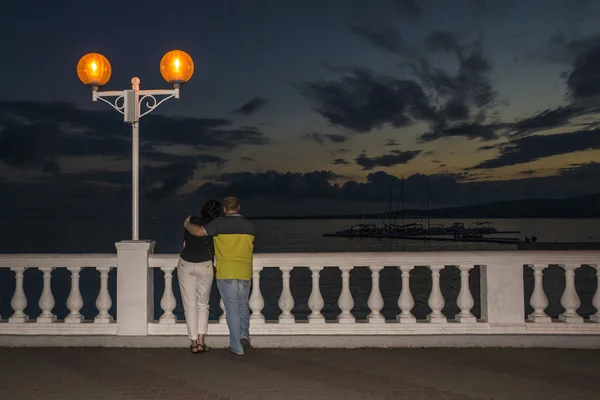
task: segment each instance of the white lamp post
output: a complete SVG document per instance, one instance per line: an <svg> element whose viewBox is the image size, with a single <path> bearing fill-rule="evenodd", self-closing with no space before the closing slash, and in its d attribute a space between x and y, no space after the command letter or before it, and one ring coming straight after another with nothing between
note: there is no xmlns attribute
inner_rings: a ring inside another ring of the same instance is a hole
<svg viewBox="0 0 600 400"><path fill-rule="evenodd" d="M100 92L99 88L105 85L110 78L112 71L110 63L103 55L96 53L88 53L80 59L77 66L77 73L79 78L84 84L92 89L92 101L100 100L108 104L124 116L124 121L132 125L132 240L139 240L139 119L152 111L165 101L171 98L179 98L180 87L192 77L194 70L193 59L186 53L179 50L173 50L164 55L160 63L161 74L166 81L174 86L172 90L140 90L140 79L136 77L131 79L132 89L120 91L108 91ZM142 104L145 100L147 110L141 114ZM154 96L166 96L159 101ZM107 100L107 98L114 98L114 100Z"/></svg>

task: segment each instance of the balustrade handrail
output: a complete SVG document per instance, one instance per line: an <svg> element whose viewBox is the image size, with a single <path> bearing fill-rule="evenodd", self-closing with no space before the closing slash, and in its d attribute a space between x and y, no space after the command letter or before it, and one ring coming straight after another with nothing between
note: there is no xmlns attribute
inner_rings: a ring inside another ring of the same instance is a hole
<svg viewBox="0 0 600 400"><path fill-rule="evenodd" d="M259 270L266 267L281 267L350 266L354 267L378 265L391 267L405 265L419 266L440 265L448 266L457 265L487 265L507 263L517 263L521 265L532 265L536 264L557 265L577 264L582 265L600 265L600 250L588 250L550 251L546 250L520 251L502 251L459 251L427 252L344 252L280 253L258 253L254 255L254 270ZM150 254L148 268L156 268L175 265L178 254Z"/></svg>
<svg viewBox="0 0 600 400"><path fill-rule="evenodd" d="M13 254L0 254L0 268L14 268L18 267L33 268L45 267L56 268L60 268L79 267L83 268L92 267L106 267L117 268L117 255L115 254L48 254L39 254L15 253Z"/></svg>

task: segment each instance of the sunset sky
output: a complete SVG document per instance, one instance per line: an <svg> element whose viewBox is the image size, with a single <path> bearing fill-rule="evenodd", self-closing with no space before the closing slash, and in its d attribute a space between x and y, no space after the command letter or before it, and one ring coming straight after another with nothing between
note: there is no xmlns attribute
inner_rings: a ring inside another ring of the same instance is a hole
<svg viewBox="0 0 600 400"><path fill-rule="evenodd" d="M473 203L475 194L483 201L536 197L563 197L598 192L600 172L600 129L597 116L600 106L600 0L371 0L307 0L303 1L243 0L158 2L108 1L97 3L31 1L9 2L0 16L0 43L4 53L0 67L0 187L2 212L24 212L31 207L90 206L101 200L127 203L130 189L130 129L119 114L103 103L92 103L90 91L78 81L75 69L78 59L87 52L99 52L110 60L114 74L104 90L127 89L133 76L140 77L142 89L168 88L157 67L163 54L175 48L188 52L195 61L195 75L182 89L180 100L170 100L140 122L143 197L154 205L179 200L197 202L211 196L233 194L252 202L258 214L260 199L278 199L280 214L303 203L306 213L355 209L346 202L385 203L390 185L397 192L399 177L405 176L408 203L422 205L424 175L429 175L433 206Z"/></svg>

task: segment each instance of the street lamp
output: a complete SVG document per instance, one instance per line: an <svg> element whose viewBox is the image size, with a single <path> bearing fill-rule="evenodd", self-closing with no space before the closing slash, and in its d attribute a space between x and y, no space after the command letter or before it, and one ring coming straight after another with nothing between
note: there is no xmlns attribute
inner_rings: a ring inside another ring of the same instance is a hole
<svg viewBox="0 0 600 400"><path fill-rule="evenodd" d="M136 77L131 79L132 86L131 90L99 92L99 88L105 85L111 77L112 69L110 64L106 57L97 53L90 53L83 56L79 61L77 67L77 75L84 84L92 89L92 101L100 100L106 103L119 112L124 115L124 121L132 125L132 240L139 240L139 119L152 111L165 101L171 98L179 99L180 87L192 77L194 70L193 60L188 54L180 50L172 50L164 55L160 63L160 71L163 78L169 83L173 85L173 90L140 90L140 79ZM141 114L142 102L148 110ZM155 96L166 96L159 101ZM112 102L106 98L115 98Z"/></svg>

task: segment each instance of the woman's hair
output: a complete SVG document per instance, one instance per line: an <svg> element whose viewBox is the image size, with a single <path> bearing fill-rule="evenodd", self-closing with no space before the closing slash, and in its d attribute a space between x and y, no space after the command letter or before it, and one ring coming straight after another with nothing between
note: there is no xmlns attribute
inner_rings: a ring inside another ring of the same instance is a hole
<svg viewBox="0 0 600 400"><path fill-rule="evenodd" d="M206 218L212 220L220 216L222 209L222 204L218 201L214 199L209 199L204 205L201 212L201 217Z"/></svg>

